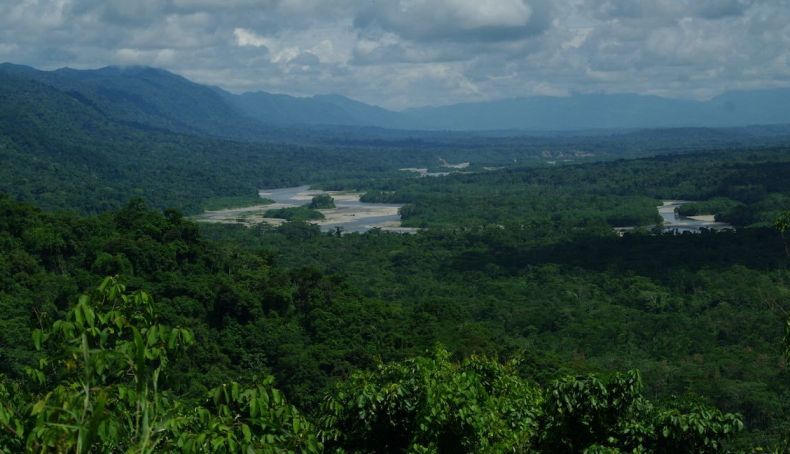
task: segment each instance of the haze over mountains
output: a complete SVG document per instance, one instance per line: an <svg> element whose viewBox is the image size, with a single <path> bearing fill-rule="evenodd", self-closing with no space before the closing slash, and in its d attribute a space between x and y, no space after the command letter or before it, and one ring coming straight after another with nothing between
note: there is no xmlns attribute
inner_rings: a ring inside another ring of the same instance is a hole
<svg viewBox="0 0 790 454"><path fill-rule="evenodd" d="M117 120L153 128L236 137L253 137L260 134L261 126L322 126L373 127L395 129L473 131L496 130L556 131L608 129L687 127L729 127L764 124L790 124L790 92L789 88L728 92L707 101L683 100L632 94L576 94L566 97L542 96L411 109L398 112L370 105L339 95L323 95L299 97L261 92L234 94L218 88L198 84L164 70L148 67L109 67L93 70L77 70L66 68L53 71L40 71L30 67L5 63L0 66L0 82L10 78L38 82L61 91L75 100Z"/></svg>

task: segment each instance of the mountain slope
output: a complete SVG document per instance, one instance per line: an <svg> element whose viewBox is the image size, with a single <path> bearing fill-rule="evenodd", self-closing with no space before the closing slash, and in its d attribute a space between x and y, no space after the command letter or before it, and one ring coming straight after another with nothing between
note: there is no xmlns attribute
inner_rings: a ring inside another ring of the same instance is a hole
<svg viewBox="0 0 790 454"><path fill-rule="evenodd" d="M68 94L112 120L137 126L187 133L199 133L229 137L252 137L264 130L263 125L251 119L227 103L217 91L209 87L192 82L182 77L166 71L147 67L109 67L93 70L77 70L65 68L54 71L39 71L32 68L17 65L3 64L0 68L0 73L43 83Z"/></svg>
<svg viewBox="0 0 790 454"><path fill-rule="evenodd" d="M233 94L218 88L198 84L164 70L146 67L108 67L95 70L77 70L66 68L54 71L41 71L25 66L1 64L0 73L44 83L69 94L77 100L116 121L151 128L232 138L258 140L279 137L276 129L286 127L375 127L395 129L480 131L496 130L567 131L572 130L685 127L728 127L749 125L790 123L790 89L781 89L728 92L707 101L683 100L632 94L576 94L566 97L541 96L413 109L397 112L370 105L339 95L300 97L262 92Z"/></svg>
<svg viewBox="0 0 790 454"><path fill-rule="evenodd" d="M268 124L287 126L302 125L373 126L392 128L408 127L412 125L402 114L366 104L338 95L318 95L311 97L296 97L259 91L245 93L238 95L227 93L225 99L239 110L255 120Z"/></svg>
<svg viewBox="0 0 790 454"><path fill-rule="evenodd" d="M227 94L225 98L230 104L235 106L248 116L264 123L280 125L317 124L356 125L362 124L359 119L346 112L341 108L331 103L316 101L311 98L299 98L286 95L274 94L259 91L237 95Z"/></svg>
<svg viewBox="0 0 790 454"><path fill-rule="evenodd" d="M90 98L82 92L60 89L21 74L0 71L0 193L7 193L22 200L34 201L43 208L71 209L84 212L100 212L119 207L132 197L142 197L156 207L175 207L188 212L199 212L207 200L217 197L242 197L256 201L258 188L293 186L332 177L341 169L350 168L360 173L378 165L372 160L363 163L350 154L332 153L313 147L231 141L206 136L178 133L135 122L118 120L120 108L112 104L102 105L109 98ZM150 121L165 120L168 116L151 116Z"/></svg>

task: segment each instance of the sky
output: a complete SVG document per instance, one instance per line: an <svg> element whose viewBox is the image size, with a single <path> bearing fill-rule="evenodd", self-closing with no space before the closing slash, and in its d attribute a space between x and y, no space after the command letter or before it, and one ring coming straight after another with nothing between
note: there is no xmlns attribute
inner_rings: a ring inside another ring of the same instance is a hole
<svg viewBox="0 0 790 454"><path fill-rule="evenodd" d="M168 69L197 82L219 86L233 92L261 90L302 96L335 93L393 109L538 95L566 96L573 93L637 93L683 98L705 99L727 90L790 86L790 0L286 0L0 0L0 60L47 69L63 67L94 68L110 65L146 65Z"/></svg>

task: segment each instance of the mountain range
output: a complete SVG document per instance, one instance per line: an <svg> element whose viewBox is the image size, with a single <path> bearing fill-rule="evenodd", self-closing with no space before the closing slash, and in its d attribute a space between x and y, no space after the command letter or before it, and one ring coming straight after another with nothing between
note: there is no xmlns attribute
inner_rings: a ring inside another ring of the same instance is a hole
<svg viewBox="0 0 790 454"><path fill-rule="evenodd" d="M487 131L504 130L529 131L567 131L580 130L691 127L730 127L763 124L790 124L790 88L726 92L707 101L684 100L634 94L576 94L565 97L537 96L394 111L367 104L339 95L318 95L310 97L297 97L260 91L237 94L215 87L199 84L165 70L148 67L108 67L92 70L59 69L52 71L42 71L26 66L0 63L0 80L11 78L38 82L53 88L109 118L142 127L236 138L259 138L272 128L295 127L367 127L414 130Z"/></svg>

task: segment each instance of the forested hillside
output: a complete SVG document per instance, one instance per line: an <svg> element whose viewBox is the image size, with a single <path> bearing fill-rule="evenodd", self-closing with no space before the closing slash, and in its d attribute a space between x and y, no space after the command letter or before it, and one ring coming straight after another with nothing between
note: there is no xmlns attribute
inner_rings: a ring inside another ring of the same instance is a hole
<svg viewBox="0 0 790 454"><path fill-rule="evenodd" d="M142 197L157 207L177 207L187 212L198 212L213 198L235 196L255 200L259 188L295 185L308 181L320 182L337 176L356 177L384 169L374 161L315 147L227 141L204 136L184 135L169 131L125 124L93 105L83 103L77 95L61 91L42 83L12 76L4 76L0 85L0 152L0 190L23 200L33 201L45 208L71 209L83 212L96 213L119 207L130 198Z"/></svg>
<svg viewBox="0 0 790 454"><path fill-rule="evenodd" d="M291 227L256 237L252 231L238 231L245 248L205 240L195 226L171 210L160 215L137 201L114 213L95 218L49 213L5 199L1 200L3 346L3 444L11 450L85 446L197 451L239 449L366 450L373 446L475 451L494 450L578 451L593 445L667 452L690 449L711 452L741 444L773 445L786 430L786 370L781 360L782 321L774 311L783 306L787 288L786 263L775 232L757 231L710 236L601 238L606 250L652 251L651 264L626 272L594 261L574 263L539 248L509 252L496 242L506 241L510 233L499 231L404 236L373 233L340 237L315 233L293 239ZM673 249L714 251L690 264L679 263ZM704 408L710 404L742 413L747 435L728 441L741 427L740 418ZM473 356L457 365L453 359L476 355L517 360L509 364ZM737 248L761 251L744 263ZM103 281L102 276L121 273L125 289L115 281ZM377 367L379 361L401 361L416 354L424 358ZM152 426L138 425L127 417L150 417ZM489 248L496 257L469 258ZM437 342L448 346L449 352L432 353ZM287 406L273 384L300 410ZM608 378L573 376L598 371ZM79 414L58 410L72 408L80 401ZM613 374L637 367L642 373ZM498 260L511 254L510 268ZM74 303L83 290L91 295Z"/></svg>
<svg viewBox="0 0 790 454"><path fill-rule="evenodd" d="M64 93L77 102L108 119L127 125L183 133L195 133L226 137L256 137L265 134L262 124L248 117L227 103L219 91L210 87L194 83L178 75L159 69L147 67L108 67L95 70L77 70L65 68L54 71L39 71L33 68L5 63L0 66L0 73L4 78L21 79L42 84Z"/></svg>

